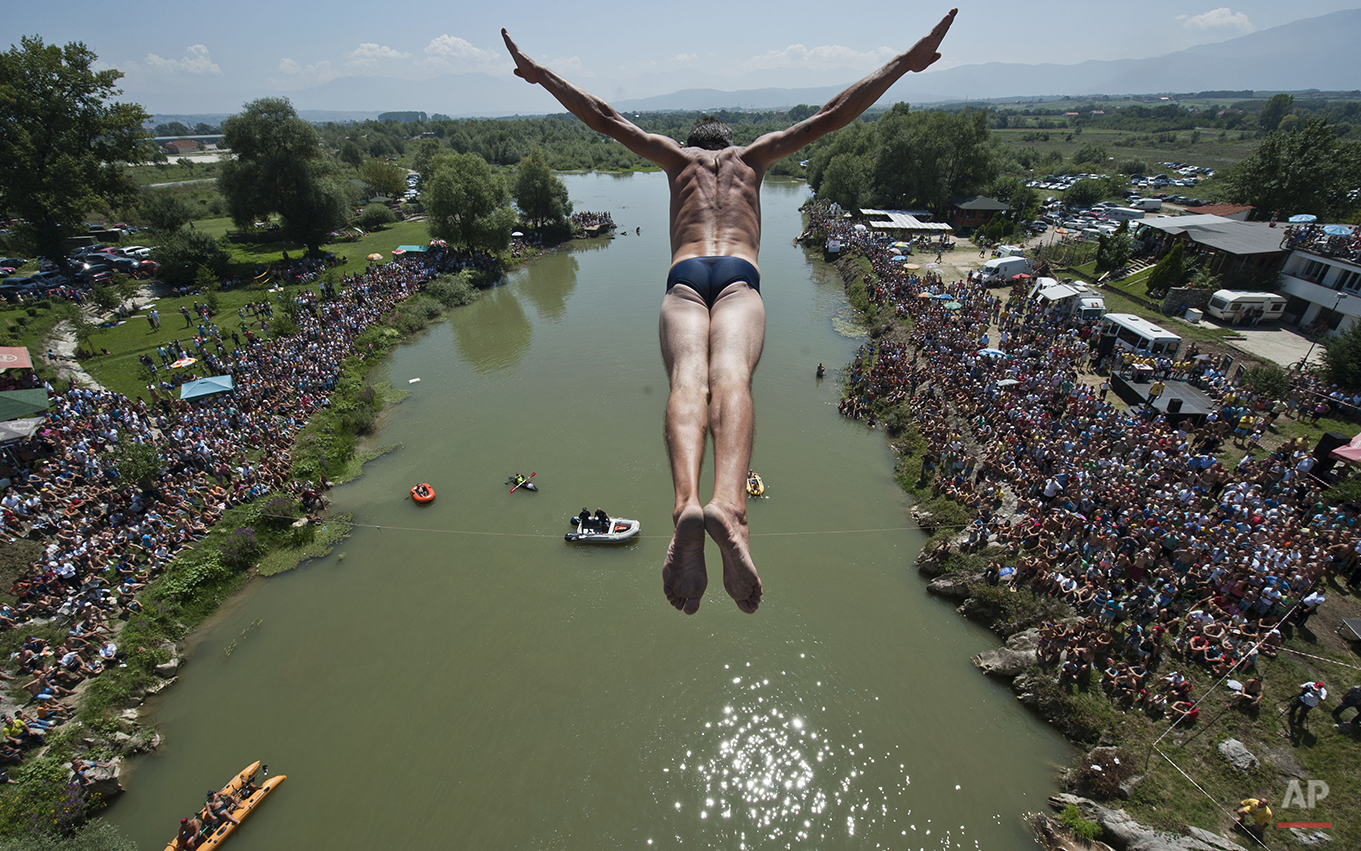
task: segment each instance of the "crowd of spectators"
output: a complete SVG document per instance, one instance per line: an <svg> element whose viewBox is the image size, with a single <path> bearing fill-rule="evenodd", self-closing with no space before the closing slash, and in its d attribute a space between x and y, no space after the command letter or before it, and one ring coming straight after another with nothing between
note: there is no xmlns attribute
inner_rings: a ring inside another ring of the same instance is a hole
<svg viewBox="0 0 1361 851"><path fill-rule="evenodd" d="M1355 263L1361 262L1361 226L1327 226L1314 223L1286 226L1281 245L1285 249L1301 249L1325 256L1349 261ZM1339 229L1346 228L1349 232L1328 233L1325 228Z"/></svg>
<svg viewBox="0 0 1361 851"><path fill-rule="evenodd" d="M571 214L571 222L573 231L583 231L591 228L612 229L616 226L610 212L579 211Z"/></svg>
<svg viewBox="0 0 1361 851"><path fill-rule="evenodd" d="M863 283L872 302L912 321L905 343L885 337L862 346L847 375L843 414L868 420L891 404L895 430L914 425L927 445L919 482L967 507L972 525L924 556L937 559L954 547L996 556L983 578L994 586L1031 591L1066 602L1082 619L1042 629L1040 657L1057 665L1059 682L1072 683L1095 671L1115 700L1161 712L1191 713L1190 684L1181 673L1156 674L1169 657L1216 675L1252 676L1256 657L1281 646L1281 629L1301 629L1323 600L1321 579L1330 572L1355 589L1361 584L1356 514L1325 503L1311 448L1300 438L1226 467L1215 454L1246 417L1255 432L1279 416L1314 416L1312 406L1336 391L1302 384L1287 401L1260 398L1228 379L1225 359L1208 356L1155 363L1160 375L1179 373L1196 381L1221 404L1201 425L1174 424L1153 407L1122 408L1106 400L1109 385L1092 372L1122 368L1116 358L1098 358L1093 324L1028 300L1024 289L996 292L969 278L948 283L890 262L882 244L815 206L809 210L815 232L832 234L872 261L874 274Z"/></svg>
<svg viewBox="0 0 1361 851"><path fill-rule="evenodd" d="M123 659L115 639L119 621L138 609L136 594L182 549L199 540L226 509L271 493L287 493L314 507L326 481L300 482L290 476L293 437L319 407L327 404L345 358L356 353L356 337L438 273L495 265L492 257L438 249L370 267L333 285L294 291L289 312L298 330L283 336L267 334L271 318L285 305L283 292L240 309L238 326L226 335L204 304L185 317L198 325L192 343L161 346L153 371L176 357L198 355L210 374L230 374L235 392L186 403L174 397L172 381L153 383L151 400L128 398L109 391L76 387L52 395L47 421L29 440L7 447L0 465L0 535L5 539L28 538L43 545L42 557L9 588L15 604L0 606L0 631L21 630L32 621L52 621L69 627L64 641L49 643L31 636L0 670L0 679L15 679L31 694L39 722L68 711L61 701L82 681ZM152 444L165 464L163 474L151 485L121 479L115 462L117 446ZM22 747L42 739L38 732L12 736L0 748L0 762L18 760ZM2 379L19 387L33 384L32 373ZM313 269L298 267L302 277L326 267L321 263ZM184 377L201 375L186 368Z"/></svg>

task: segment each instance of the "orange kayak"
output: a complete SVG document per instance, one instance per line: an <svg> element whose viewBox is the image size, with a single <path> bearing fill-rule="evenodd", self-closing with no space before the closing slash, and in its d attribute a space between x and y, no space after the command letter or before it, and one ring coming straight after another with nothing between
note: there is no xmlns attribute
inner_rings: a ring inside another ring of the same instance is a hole
<svg viewBox="0 0 1361 851"><path fill-rule="evenodd" d="M241 804L232 812L232 816L239 821L243 821L273 790L286 779L286 775L279 775L269 778L258 786L254 784L254 777L261 767L261 763L256 761L244 769L219 791L223 795L237 795L241 797ZM196 849L214 849L238 827L230 821L224 820L222 824L210 832L204 832ZM166 846L166 851L180 851L177 837ZM197 815L206 824L208 824L206 805Z"/></svg>

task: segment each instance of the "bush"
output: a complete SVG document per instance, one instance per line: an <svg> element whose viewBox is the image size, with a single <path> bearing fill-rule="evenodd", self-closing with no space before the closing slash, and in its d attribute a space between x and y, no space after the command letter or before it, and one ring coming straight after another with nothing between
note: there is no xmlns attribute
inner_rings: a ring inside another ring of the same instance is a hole
<svg viewBox="0 0 1361 851"><path fill-rule="evenodd" d="M1254 392L1271 399L1283 399L1290 390L1290 380L1286 373L1279 367L1273 364L1262 364L1251 367L1244 372L1243 383Z"/></svg>
<svg viewBox="0 0 1361 851"><path fill-rule="evenodd" d="M441 275L427 282L423 290L446 307L462 306L470 303L478 297L478 291L471 281L471 276L465 271L455 275Z"/></svg>
<svg viewBox="0 0 1361 851"><path fill-rule="evenodd" d="M292 524L301 514L300 506L297 500L283 493L275 493L259 504L259 518L256 522L257 527L268 529L282 529Z"/></svg>
<svg viewBox="0 0 1361 851"><path fill-rule="evenodd" d="M394 223L397 216L384 204L375 202L364 207L360 213L357 220L360 227L369 230L379 228Z"/></svg>
<svg viewBox="0 0 1361 851"><path fill-rule="evenodd" d="M1150 297L1161 297L1171 288L1179 286L1185 277L1183 243L1177 242L1169 253L1157 264L1147 280L1146 285Z"/></svg>
<svg viewBox="0 0 1361 851"><path fill-rule="evenodd" d="M1101 837L1104 831L1100 824L1084 819L1081 815L1076 805L1070 804L1061 812L1060 821L1080 838L1089 842L1097 840Z"/></svg>
<svg viewBox="0 0 1361 851"><path fill-rule="evenodd" d="M1107 159L1107 153L1105 148L1088 142L1085 142L1073 155L1072 160L1074 164L1079 164L1091 162L1100 163L1104 163Z"/></svg>
<svg viewBox="0 0 1361 851"><path fill-rule="evenodd" d="M257 556L263 551L263 547L254 530L248 527L243 527L235 530L227 536L220 549L220 556L223 564L230 568L241 570L249 568Z"/></svg>
<svg viewBox="0 0 1361 851"><path fill-rule="evenodd" d="M178 231L163 244L152 250L151 258L160 264L159 275L165 281L181 286L194 284L201 268L207 268L211 273L219 278L223 276L230 261L229 254L212 236L196 231Z"/></svg>

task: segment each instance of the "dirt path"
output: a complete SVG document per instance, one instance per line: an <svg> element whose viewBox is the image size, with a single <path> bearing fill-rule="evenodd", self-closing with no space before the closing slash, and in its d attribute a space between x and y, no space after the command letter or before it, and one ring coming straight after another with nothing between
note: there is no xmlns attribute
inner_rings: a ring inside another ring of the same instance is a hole
<svg viewBox="0 0 1361 851"><path fill-rule="evenodd" d="M48 351L56 355L56 359L49 361L60 375L71 380L74 385L89 389L105 390L106 388L85 371L75 356L77 342L73 325L68 321L64 320L55 326L48 340Z"/></svg>

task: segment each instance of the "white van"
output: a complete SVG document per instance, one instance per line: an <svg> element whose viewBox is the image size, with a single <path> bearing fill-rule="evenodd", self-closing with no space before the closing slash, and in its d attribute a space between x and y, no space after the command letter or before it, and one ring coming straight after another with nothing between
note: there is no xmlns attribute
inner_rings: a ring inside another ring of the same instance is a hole
<svg viewBox="0 0 1361 851"><path fill-rule="evenodd" d="M1031 263L1029 259L1024 257L1005 257L986 260L978 273L983 283L994 284L1008 281L1016 274L1031 274Z"/></svg>
<svg viewBox="0 0 1361 851"><path fill-rule="evenodd" d="M1135 198L1128 201L1128 206L1135 209L1146 211L1161 211L1162 199L1154 198Z"/></svg>
<svg viewBox="0 0 1361 851"><path fill-rule="evenodd" d="M992 252L992 257L996 258L1015 257L1024 256L1024 247L1015 245L1003 244L994 248Z"/></svg>
<svg viewBox="0 0 1361 851"><path fill-rule="evenodd" d="M1107 219L1118 221L1135 220L1145 218L1145 210L1131 207L1114 207L1106 209L1104 214Z"/></svg>
<svg viewBox="0 0 1361 851"><path fill-rule="evenodd" d="M1220 289L1213 294L1207 306L1207 312L1214 317L1236 324L1242 321L1251 321L1256 311L1261 310L1259 321L1271 321L1281 319L1287 303L1287 298L1274 293Z"/></svg>

